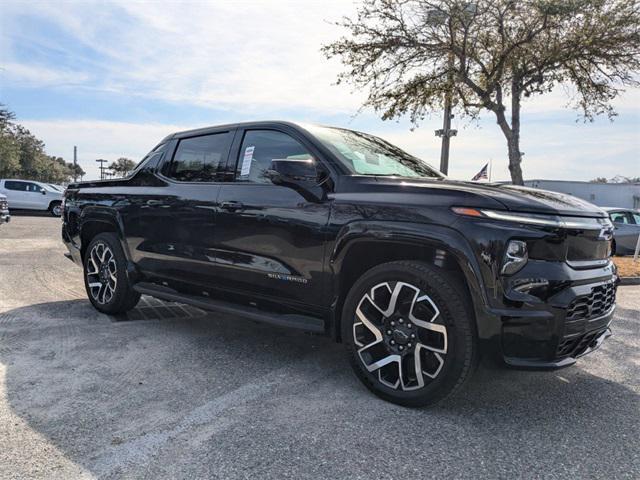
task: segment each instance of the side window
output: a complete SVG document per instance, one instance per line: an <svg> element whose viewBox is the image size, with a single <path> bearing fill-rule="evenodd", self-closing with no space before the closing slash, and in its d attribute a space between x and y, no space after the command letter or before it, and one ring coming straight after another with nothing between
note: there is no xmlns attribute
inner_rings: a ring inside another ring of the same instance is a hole
<svg viewBox="0 0 640 480"><path fill-rule="evenodd" d="M219 175L225 164L232 137L230 132L219 133L188 138L180 140L173 159L163 171L164 175L179 181L190 182L210 182L219 180Z"/></svg>
<svg viewBox="0 0 640 480"><path fill-rule="evenodd" d="M25 190L29 192L35 193L39 193L43 191L44 189L40 186L34 183L26 183L25 181L25 186L26 186Z"/></svg>
<svg viewBox="0 0 640 480"><path fill-rule="evenodd" d="M26 191L26 182L9 181L5 181L5 187L7 190L22 191Z"/></svg>
<svg viewBox="0 0 640 480"><path fill-rule="evenodd" d="M636 225L640 225L640 214L633 212L635 213L631 213L631 217L632 216L634 220Z"/></svg>
<svg viewBox="0 0 640 480"><path fill-rule="evenodd" d="M267 130L250 130L245 133L239 155L236 170L236 181L240 181L256 183L272 183L267 174L267 170L271 170L273 161L288 159L295 160L307 160L312 159L311 154L297 141L290 136L282 132Z"/></svg>
<svg viewBox="0 0 640 480"><path fill-rule="evenodd" d="M614 223L620 223L626 224L630 223L625 212L614 212L611 214L611 218Z"/></svg>

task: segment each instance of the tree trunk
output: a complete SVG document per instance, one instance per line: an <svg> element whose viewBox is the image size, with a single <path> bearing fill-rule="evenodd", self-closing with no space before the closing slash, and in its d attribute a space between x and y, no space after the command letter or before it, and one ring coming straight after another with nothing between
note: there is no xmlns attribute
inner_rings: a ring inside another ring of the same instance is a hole
<svg viewBox="0 0 640 480"><path fill-rule="evenodd" d="M518 75L514 75L512 82L511 101L511 135L508 139L509 168L511 175L513 185L524 185L521 166L522 156L520 149L520 113L521 87Z"/></svg>
<svg viewBox="0 0 640 480"><path fill-rule="evenodd" d="M512 183L515 185L524 185L522 171L521 167L522 153L519 148L519 132L513 132L510 139L508 139L509 170L511 175Z"/></svg>
<svg viewBox="0 0 640 480"><path fill-rule="evenodd" d="M513 78L511 93L512 94L511 103L511 126L508 122L505 113L505 109L501 101L501 95L498 103L498 107L493 109L494 113L496 114L497 122L501 129L507 141L508 150L509 166L512 182L515 185L524 185L521 166L522 158L522 153L520 150L520 111L521 89L517 77Z"/></svg>

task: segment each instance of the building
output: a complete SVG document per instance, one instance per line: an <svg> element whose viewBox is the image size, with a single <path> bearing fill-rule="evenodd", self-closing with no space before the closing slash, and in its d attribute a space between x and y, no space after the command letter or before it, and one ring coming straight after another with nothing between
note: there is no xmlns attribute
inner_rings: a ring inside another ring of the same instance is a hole
<svg viewBox="0 0 640 480"><path fill-rule="evenodd" d="M568 194L578 197L602 207L614 207L640 209L640 183L598 183L575 181L549 180L535 179L524 181L525 186Z"/></svg>

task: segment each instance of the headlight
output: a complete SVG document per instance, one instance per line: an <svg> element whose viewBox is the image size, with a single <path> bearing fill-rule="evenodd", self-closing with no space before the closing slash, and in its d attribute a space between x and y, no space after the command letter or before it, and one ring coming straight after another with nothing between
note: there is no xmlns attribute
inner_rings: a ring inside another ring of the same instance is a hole
<svg viewBox="0 0 640 480"><path fill-rule="evenodd" d="M573 217L539 214L535 214L503 211L471 208L465 207L453 207L452 209L455 213L466 216L485 218L516 223L570 229L595 230L599 230L612 227L611 221L607 218Z"/></svg>
<svg viewBox="0 0 640 480"><path fill-rule="evenodd" d="M502 275L512 275L518 271L526 265L528 258L527 244L523 241L519 240L511 240L507 245L503 261L503 265L501 271Z"/></svg>

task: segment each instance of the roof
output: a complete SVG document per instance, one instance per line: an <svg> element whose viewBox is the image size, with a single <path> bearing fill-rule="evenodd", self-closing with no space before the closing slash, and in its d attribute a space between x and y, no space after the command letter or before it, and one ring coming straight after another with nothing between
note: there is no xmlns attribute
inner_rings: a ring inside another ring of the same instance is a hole
<svg viewBox="0 0 640 480"><path fill-rule="evenodd" d="M193 129L183 131L175 132L167 136L163 141L178 137L187 136L194 136L207 133L214 130L227 129L232 129L246 127L256 127L272 125L290 126L296 128L302 128L301 124L296 122L279 120L263 120L261 121L253 121L216 125L209 126Z"/></svg>

